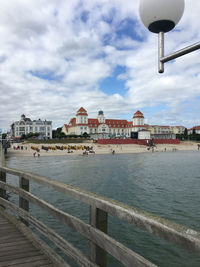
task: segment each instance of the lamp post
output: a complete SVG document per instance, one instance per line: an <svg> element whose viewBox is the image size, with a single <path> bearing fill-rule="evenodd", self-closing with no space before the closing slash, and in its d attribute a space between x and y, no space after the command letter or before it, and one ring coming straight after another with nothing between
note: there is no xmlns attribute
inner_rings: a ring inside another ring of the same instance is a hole
<svg viewBox="0 0 200 267"><path fill-rule="evenodd" d="M164 56L164 33L165 33L173 29L180 20L183 14L185 5L184 0L140 0L140 16L143 23L151 32L158 34L158 72L163 74L164 70L164 63L194 51L200 48L200 42L194 44L173 53L167 56Z"/></svg>

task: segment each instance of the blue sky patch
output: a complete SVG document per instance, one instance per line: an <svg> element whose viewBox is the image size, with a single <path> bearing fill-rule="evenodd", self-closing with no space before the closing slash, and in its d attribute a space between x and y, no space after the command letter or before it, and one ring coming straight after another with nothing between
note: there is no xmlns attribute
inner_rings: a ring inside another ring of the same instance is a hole
<svg viewBox="0 0 200 267"><path fill-rule="evenodd" d="M82 12L80 17L83 22L86 23L88 20L89 16L89 12L88 11L84 11Z"/></svg>
<svg viewBox="0 0 200 267"><path fill-rule="evenodd" d="M100 82L99 86L101 90L105 93L109 95L116 94L116 93L122 95L120 96L124 96L126 94L127 90L125 85L126 81L126 80L117 79L118 75L126 72L126 68L121 66L117 66L114 71L112 76L107 78Z"/></svg>
<svg viewBox="0 0 200 267"><path fill-rule="evenodd" d="M127 18L120 22L120 24L119 24L116 32L119 39L125 36L127 37L127 36L134 40L141 41L142 41L145 39L143 38L137 34L137 30L136 32L135 27L139 27L136 25L138 24L136 20L134 20Z"/></svg>
<svg viewBox="0 0 200 267"><path fill-rule="evenodd" d="M44 80L53 81L57 81L61 79L63 77L61 76L57 76L53 73L55 72L50 71L44 72L40 71L42 72L36 71L29 71L29 72L31 75Z"/></svg>

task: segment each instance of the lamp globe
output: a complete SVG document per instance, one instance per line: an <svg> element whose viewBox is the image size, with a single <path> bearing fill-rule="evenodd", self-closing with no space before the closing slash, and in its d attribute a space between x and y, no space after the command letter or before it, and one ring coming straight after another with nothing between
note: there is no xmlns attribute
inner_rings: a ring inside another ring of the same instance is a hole
<svg viewBox="0 0 200 267"><path fill-rule="evenodd" d="M184 0L140 0L140 16L143 23L150 31L154 33L165 32L172 30L182 17L184 11L184 7L185 5Z"/></svg>

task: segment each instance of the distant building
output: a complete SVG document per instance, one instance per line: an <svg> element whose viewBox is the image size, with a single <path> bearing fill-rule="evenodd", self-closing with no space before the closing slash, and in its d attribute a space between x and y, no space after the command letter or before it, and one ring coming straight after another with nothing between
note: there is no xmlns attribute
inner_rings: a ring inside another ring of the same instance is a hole
<svg viewBox="0 0 200 267"><path fill-rule="evenodd" d="M181 126L167 126L149 125L144 123L144 114L140 111L135 112L131 121L116 119L106 119L102 110L98 112L97 118L88 118L88 113L82 106L77 112L75 117L70 120L69 124L64 124L61 131L68 135L81 135L85 133L89 134L93 139L104 138L132 138L147 139L151 138L160 139L176 139L176 132L184 133L185 127Z"/></svg>
<svg viewBox="0 0 200 267"><path fill-rule="evenodd" d="M20 137L24 134L35 133L40 133L40 137L43 138L51 139L52 137L52 121L42 121L41 119L35 120L32 121L30 118L26 118L25 114L21 115L21 119L18 121L14 122L11 126L11 133L12 137Z"/></svg>
<svg viewBox="0 0 200 267"><path fill-rule="evenodd" d="M185 128L184 126L169 126L153 125L149 125L148 130L150 130L151 134L151 137L155 139L176 139L176 134L184 134Z"/></svg>
<svg viewBox="0 0 200 267"><path fill-rule="evenodd" d="M187 130L188 134L189 135L193 134L194 131L196 134L200 134L200 126L194 126L194 127Z"/></svg>

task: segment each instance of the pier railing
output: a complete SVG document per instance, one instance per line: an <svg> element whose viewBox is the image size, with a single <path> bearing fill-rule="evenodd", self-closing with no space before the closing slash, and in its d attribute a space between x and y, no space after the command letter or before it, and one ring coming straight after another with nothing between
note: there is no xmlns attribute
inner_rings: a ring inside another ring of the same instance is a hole
<svg viewBox="0 0 200 267"><path fill-rule="evenodd" d="M31 224L65 253L81 266L106 266L106 253L110 254L126 266L157 266L115 240L107 234L108 213L115 216L154 235L172 243L182 248L200 255L200 233L193 230L140 210L123 204L108 198L103 197L63 183L35 174L28 172L10 168L4 166L0 168L0 205L18 215L21 220L27 224ZM29 182L34 182L85 203L89 204L90 208L90 225L77 218L67 213L60 210L29 192ZM33 216L29 211L29 202L41 208L59 220L84 236L90 240L90 257L86 256L71 244L60 236L54 231ZM6 174L10 174L19 177L19 187L6 183ZM19 196L19 206L18 206L6 199L6 191L11 192Z"/></svg>

